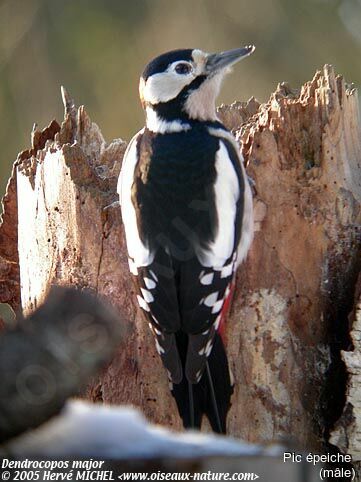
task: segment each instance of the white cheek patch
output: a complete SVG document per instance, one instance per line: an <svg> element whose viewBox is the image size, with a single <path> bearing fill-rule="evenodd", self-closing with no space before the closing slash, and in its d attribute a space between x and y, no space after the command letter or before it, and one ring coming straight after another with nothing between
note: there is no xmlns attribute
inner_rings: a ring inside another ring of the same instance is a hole
<svg viewBox="0 0 361 482"><path fill-rule="evenodd" d="M140 99L142 103L143 104L145 100L143 94L145 86L145 82L143 78L141 76L139 83L139 93Z"/></svg>
<svg viewBox="0 0 361 482"><path fill-rule="evenodd" d="M176 97L184 87L193 81L194 77L193 75L180 75L173 71L167 71L161 73L155 74L148 78L146 82L142 85L141 97L144 101L154 105L161 102L166 102Z"/></svg>

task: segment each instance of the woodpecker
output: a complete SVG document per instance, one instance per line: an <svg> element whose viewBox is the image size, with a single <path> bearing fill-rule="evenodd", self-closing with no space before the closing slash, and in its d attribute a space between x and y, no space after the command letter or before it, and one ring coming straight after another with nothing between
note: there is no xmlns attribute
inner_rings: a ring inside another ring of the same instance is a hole
<svg viewBox="0 0 361 482"><path fill-rule="evenodd" d="M153 59L145 68L140 79L139 90L141 102L146 114L146 125L130 142L124 157L117 190L119 195L128 251L130 272L134 275L139 306L144 312L155 340L156 348L167 371L172 392L185 427L200 428L203 415L208 418L214 431L221 433L226 432L226 418L233 388L223 341L219 333L237 267L246 255L253 237L253 218L252 195L239 147L234 137L217 118L215 103L223 79L231 66L254 51L254 45L218 53L210 54L197 49L183 49L167 52Z"/></svg>

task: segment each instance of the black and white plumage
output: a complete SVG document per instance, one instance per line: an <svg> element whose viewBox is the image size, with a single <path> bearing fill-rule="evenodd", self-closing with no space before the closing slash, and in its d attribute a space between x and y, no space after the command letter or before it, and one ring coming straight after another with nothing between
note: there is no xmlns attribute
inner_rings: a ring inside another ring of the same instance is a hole
<svg viewBox="0 0 361 482"><path fill-rule="evenodd" d="M215 430L224 431L231 391L227 360L222 341L217 332L223 315L222 309L229 294L237 266L245 257L251 243L253 230L252 196L238 146L233 136L217 119L215 101L224 75L232 64L253 52L254 46L215 54L209 54L193 49L171 51L156 58L146 67L140 81L140 96L147 117L146 127L133 137L125 154L118 187L129 257L129 267L136 280L138 302L148 319L159 353L173 385L173 391L185 426L201 424L202 412L206 414Z"/></svg>

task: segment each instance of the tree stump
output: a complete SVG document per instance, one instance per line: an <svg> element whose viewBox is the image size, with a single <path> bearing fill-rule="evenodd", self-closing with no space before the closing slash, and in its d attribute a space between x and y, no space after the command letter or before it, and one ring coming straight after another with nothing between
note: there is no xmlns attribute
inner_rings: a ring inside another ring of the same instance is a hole
<svg viewBox="0 0 361 482"><path fill-rule="evenodd" d="M236 135L255 185L255 237L250 254L238 270L235 294L227 325L227 349L235 381L235 390L228 422L228 433L253 442L263 442L291 436L307 450L322 450L331 430L344 409L348 376L340 351L352 350L355 357L361 356L357 343L352 344L348 316L353 306L354 291L360 266L361 147L357 92L346 84L328 65L297 91L282 83L267 103L261 105L253 99L246 103L239 102L219 108L220 118ZM31 313L44 299L52 284L86 287L101 295L128 316L130 333L125 347L116 355L108 369L89 387L88 397L106 402L135 404L153 421L177 428L181 427L175 404L169 392L167 378L155 349L152 338L137 306L127 262L123 230L119 207L104 208L116 200L115 187L126 143L119 139L106 143L99 129L89 118L83 107L76 108L64 90L65 117L61 127L54 121L43 131L33 130L31 149L19 155L9 186L0 238L1 273L11 264L15 280L2 299L16 307L21 292L21 308L25 314ZM358 410L357 424L360 431L360 406L355 404L353 410ZM353 376L352 382L360 392L360 379ZM16 269L20 271L21 291L16 283ZM354 450L343 443L342 450Z"/></svg>

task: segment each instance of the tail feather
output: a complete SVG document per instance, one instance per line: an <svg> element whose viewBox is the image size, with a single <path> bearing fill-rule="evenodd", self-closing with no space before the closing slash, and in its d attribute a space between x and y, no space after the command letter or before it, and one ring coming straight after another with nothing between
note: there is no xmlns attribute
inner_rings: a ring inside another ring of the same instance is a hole
<svg viewBox="0 0 361 482"><path fill-rule="evenodd" d="M231 383L227 358L224 346L220 335L216 332L212 351L208 358L208 364L214 388L214 393L219 415L219 422L216 414L212 400L212 394L210 385L206 370L197 384L192 385L193 393L193 404L194 428L201 428L203 414L207 417L214 432L226 433L226 417L231 404L230 400L233 390ZM181 383L173 385L172 393L175 398L180 416L182 418L184 427L188 428L192 427L192 416L189 401L189 387L188 382L184 376ZM181 333L176 335L178 349L184 366L187 349L187 335Z"/></svg>

